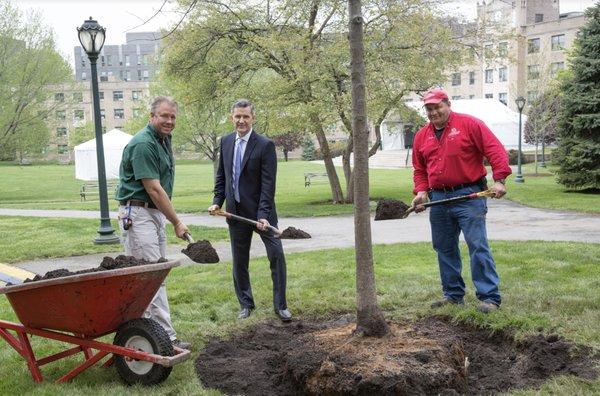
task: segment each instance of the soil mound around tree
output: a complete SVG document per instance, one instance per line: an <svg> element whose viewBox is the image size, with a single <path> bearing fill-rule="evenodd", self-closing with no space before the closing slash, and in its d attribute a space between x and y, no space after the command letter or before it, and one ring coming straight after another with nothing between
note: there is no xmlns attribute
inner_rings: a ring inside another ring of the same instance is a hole
<svg viewBox="0 0 600 396"><path fill-rule="evenodd" d="M43 275L37 275L32 279L29 278L25 279L23 283L59 278L67 276L103 271L136 266L149 264L152 263L142 259L137 259L132 256L119 255L115 258L105 256L102 261L99 267L92 268L73 272L66 269L58 269L50 271ZM162 258L157 262L165 262L169 260Z"/></svg>
<svg viewBox="0 0 600 396"><path fill-rule="evenodd" d="M211 339L195 362L198 377L206 388L215 388L229 395L313 395L320 394L395 395L440 394L444 395L467 394L483 395L500 393L513 389L536 389L551 377L558 375L574 375L590 380L596 378L595 366L599 357L593 356L591 348L574 344L556 335L545 336L541 333L518 343L508 332L495 332L463 325L454 325L439 317L426 318L418 322L390 323L392 334L382 338L364 337L353 335L355 317L347 315L338 319L318 322L297 321L287 325L273 322L263 323L233 335L229 340Z"/></svg>
<svg viewBox="0 0 600 396"><path fill-rule="evenodd" d="M382 199L377 202L375 221L397 219L401 219L410 206L401 201L390 199Z"/></svg>
<svg viewBox="0 0 600 396"><path fill-rule="evenodd" d="M311 238L311 235L304 231L300 229L298 229L294 227L289 227L285 229L284 229L281 234L279 238L282 239L307 239Z"/></svg>
<svg viewBox="0 0 600 396"><path fill-rule="evenodd" d="M187 248L182 250L181 252L188 256L191 260L197 263L219 263L219 258L217 252L208 240L201 240L188 244Z"/></svg>

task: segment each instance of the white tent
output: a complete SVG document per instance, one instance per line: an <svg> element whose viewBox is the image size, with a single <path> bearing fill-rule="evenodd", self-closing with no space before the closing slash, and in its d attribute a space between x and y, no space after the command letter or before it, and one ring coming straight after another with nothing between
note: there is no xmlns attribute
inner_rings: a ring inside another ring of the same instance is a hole
<svg viewBox="0 0 600 396"><path fill-rule="evenodd" d="M104 160L105 160L106 179L117 179L119 176L119 168L124 147L125 147L132 138L132 136L117 129L113 129L103 135ZM96 139L92 139L74 147L76 179L87 181L98 180L96 145Z"/></svg>
<svg viewBox="0 0 600 396"><path fill-rule="evenodd" d="M519 119L519 113L510 109L499 101L494 99L463 99L459 100L451 100L451 106L452 110L458 113L463 113L471 115L485 122L485 123L502 143L506 149L518 149L518 143ZM416 102L407 102L406 105L418 111L425 118L425 114L422 101ZM398 138L388 133L389 137L382 133L383 147L393 146L394 140ZM527 119L527 115L522 115L522 127L524 128ZM522 141L523 149L533 147L526 144ZM385 138L390 140L390 144L386 144Z"/></svg>

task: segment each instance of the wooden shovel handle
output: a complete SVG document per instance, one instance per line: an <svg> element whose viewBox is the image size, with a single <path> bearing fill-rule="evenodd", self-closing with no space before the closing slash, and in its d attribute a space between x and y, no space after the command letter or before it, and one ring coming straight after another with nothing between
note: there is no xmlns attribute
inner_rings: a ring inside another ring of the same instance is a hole
<svg viewBox="0 0 600 396"><path fill-rule="evenodd" d="M219 209L210 213L212 215L217 215L225 217L228 219L239 221L244 223L256 226L263 223L257 221L227 212L223 210ZM281 231L275 227L268 224L267 229L273 232L276 237L278 237L281 235Z"/></svg>

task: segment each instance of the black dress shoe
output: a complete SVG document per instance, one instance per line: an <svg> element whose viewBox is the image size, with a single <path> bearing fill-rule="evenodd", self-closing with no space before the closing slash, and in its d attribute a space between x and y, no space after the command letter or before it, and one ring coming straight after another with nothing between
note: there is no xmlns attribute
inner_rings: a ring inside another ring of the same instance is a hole
<svg viewBox="0 0 600 396"><path fill-rule="evenodd" d="M251 310L252 312L253 308L247 308L247 307L241 309L238 315L238 319L247 319L251 314Z"/></svg>
<svg viewBox="0 0 600 396"><path fill-rule="evenodd" d="M285 309L281 310L277 310L276 313L282 322L290 322L292 319L292 315L288 309Z"/></svg>

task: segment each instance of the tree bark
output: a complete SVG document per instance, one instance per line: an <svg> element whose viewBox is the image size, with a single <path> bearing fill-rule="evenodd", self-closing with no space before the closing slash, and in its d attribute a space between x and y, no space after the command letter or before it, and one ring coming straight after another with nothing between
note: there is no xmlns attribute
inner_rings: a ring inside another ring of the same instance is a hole
<svg viewBox="0 0 600 396"><path fill-rule="evenodd" d="M353 121L354 171L355 213L354 217L355 229L356 271L357 297L357 325L356 332L371 336L383 336L389 333L389 327L378 305L377 300L373 261L369 203L368 133L365 86L365 75L363 37L363 21L361 7L361 0L349 0L349 34L351 61Z"/></svg>
<svg viewBox="0 0 600 396"><path fill-rule="evenodd" d="M332 202L335 204L344 202L343 194L337 173L331 157L331 155L325 133L317 114L312 114L310 117L312 125L320 147L329 181L332 193Z"/></svg>

